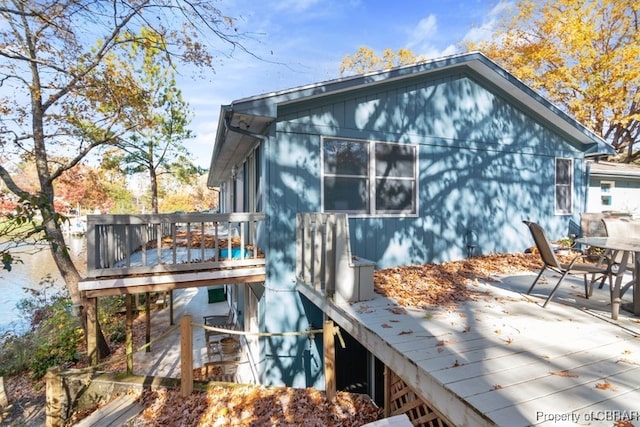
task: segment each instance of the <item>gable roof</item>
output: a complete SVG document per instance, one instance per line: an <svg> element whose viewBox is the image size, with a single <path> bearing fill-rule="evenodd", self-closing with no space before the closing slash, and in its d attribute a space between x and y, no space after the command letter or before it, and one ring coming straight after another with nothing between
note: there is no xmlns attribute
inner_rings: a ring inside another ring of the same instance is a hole
<svg viewBox="0 0 640 427"><path fill-rule="evenodd" d="M461 71L465 69L481 76L490 83L575 141L587 156L597 156L614 154L614 149L601 138L544 98L521 81L478 51L464 54L450 56L414 64L306 85L280 91L239 99L221 107L217 132L207 184L211 187L219 185L231 176L233 167L242 163L247 155L265 135L269 127L276 117L278 107L299 101L319 98L418 76L449 70Z"/></svg>

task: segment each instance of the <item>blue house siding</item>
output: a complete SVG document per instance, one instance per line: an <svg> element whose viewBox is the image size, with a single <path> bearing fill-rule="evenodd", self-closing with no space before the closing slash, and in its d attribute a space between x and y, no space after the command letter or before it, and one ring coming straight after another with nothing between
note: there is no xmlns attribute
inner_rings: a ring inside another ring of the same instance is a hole
<svg viewBox="0 0 640 427"><path fill-rule="evenodd" d="M270 179L271 199L279 212L321 211L321 136L416 144L419 152L418 217L356 217L351 220L354 253L377 262L379 267L460 259L468 255L467 241L471 235L477 243L474 254L522 251L531 243L521 220L526 219L540 220L560 237L568 234L568 220L576 220L585 198L581 172L584 156L559 134L543 126L532 116L482 86L478 81L464 74L446 77L400 87L396 84L370 95L325 98L320 106L311 102L288 105L278 112L277 133L274 141ZM556 156L574 159L573 216L554 216L554 181ZM280 236L288 227L274 229Z"/></svg>
<svg viewBox="0 0 640 427"><path fill-rule="evenodd" d="M522 251L532 244L522 219L532 219L547 227L551 238L564 237L585 206L585 155L608 150L603 141L560 112L481 54L471 54L304 87L237 101L223 110L216 144L223 147L214 149L209 184L215 185L231 176L232 167L242 163L240 143L250 148L260 139L262 190L260 202L267 216L260 242L266 254L267 281L259 307L260 330L264 332L297 331L320 328L324 314L296 291L295 214L323 210L322 144L325 137L415 145L418 160L417 179L417 209L413 215L353 215L350 220L352 253L377 262L377 268L461 259L470 254L468 244L473 243L473 254ZM324 388L321 337L287 336L262 339L260 367L263 384ZM555 214L555 158L565 158L573 160L573 203L571 215ZM254 138L248 129L261 133Z"/></svg>

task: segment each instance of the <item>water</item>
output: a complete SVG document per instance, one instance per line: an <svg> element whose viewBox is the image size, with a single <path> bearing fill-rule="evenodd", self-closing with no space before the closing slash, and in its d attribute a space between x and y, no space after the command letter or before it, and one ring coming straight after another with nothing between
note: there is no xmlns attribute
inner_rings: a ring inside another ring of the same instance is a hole
<svg viewBox="0 0 640 427"><path fill-rule="evenodd" d="M49 249L37 250L29 248L19 255L23 263L14 264L11 271L0 270L0 335L7 331L11 331L18 334L25 332L28 325L16 306L18 302L29 295L23 288L40 289L40 284L47 275L51 275L56 285L62 287L64 283L53 260ZM86 261L84 237L67 237L67 243L71 250L72 258L77 266Z"/></svg>

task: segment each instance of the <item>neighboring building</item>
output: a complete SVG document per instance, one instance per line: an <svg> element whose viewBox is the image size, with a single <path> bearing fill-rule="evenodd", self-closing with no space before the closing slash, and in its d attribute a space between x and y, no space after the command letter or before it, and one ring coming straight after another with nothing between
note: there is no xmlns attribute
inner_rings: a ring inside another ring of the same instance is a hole
<svg viewBox="0 0 640 427"><path fill-rule="evenodd" d="M613 154L612 147L480 53L472 53L240 99L222 107L208 180L209 186L221 188L221 212L265 212L266 218L258 240L266 259L266 281L263 288L238 289L238 307L244 307L244 324L268 333L318 327L325 318L321 310L296 291L296 214L303 212L348 212L352 254L374 261L377 268L458 259L481 253L520 252L532 244L523 219L541 222L552 238L568 235L586 204L587 157ZM261 341L258 368L262 382L269 385L284 384L299 387L324 387L321 342L305 337L272 337Z"/></svg>
<svg viewBox="0 0 640 427"><path fill-rule="evenodd" d="M609 212L628 214L635 216L640 216L640 166L633 164L597 161L589 164L589 185L587 197L586 212L592 213Z"/></svg>

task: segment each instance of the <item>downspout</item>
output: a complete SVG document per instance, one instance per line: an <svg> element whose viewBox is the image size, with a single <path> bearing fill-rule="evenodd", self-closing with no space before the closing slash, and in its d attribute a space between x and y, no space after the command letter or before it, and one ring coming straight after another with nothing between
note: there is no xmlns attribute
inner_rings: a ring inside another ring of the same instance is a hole
<svg viewBox="0 0 640 427"><path fill-rule="evenodd" d="M250 132L248 130L237 127L231 125L231 120L233 113L233 108L230 106L226 108L223 121L226 132L233 132L257 139L263 142L266 141L267 137L263 135ZM264 362L264 360L256 360L251 352L251 348L247 345L246 348L249 349L247 356L249 363L249 367L254 381L260 382L260 374L261 370L258 365ZM234 199L235 197L235 176L233 176L233 184ZM264 292L264 281L262 284L262 292ZM258 329L260 330L260 325L258 325ZM242 338L246 340L246 336ZM234 164L233 168L235 168Z"/></svg>

